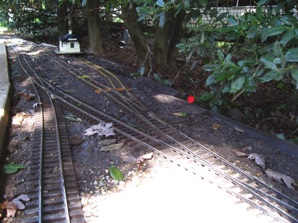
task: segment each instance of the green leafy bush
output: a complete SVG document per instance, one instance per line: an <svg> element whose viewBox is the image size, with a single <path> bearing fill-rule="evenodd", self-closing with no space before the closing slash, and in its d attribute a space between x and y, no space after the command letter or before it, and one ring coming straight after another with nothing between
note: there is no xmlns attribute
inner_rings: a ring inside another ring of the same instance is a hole
<svg viewBox="0 0 298 223"><path fill-rule="evenodd" d="M204 64L203 68L209 75L206 81L206 86L210 88L210 92L201 94L201 100L209 101L210 108L216 111L218 106L223 104L223 100L222 96L226 94L233 94L232 101L236 100L239 95L244 94L249 94L256 91L260 84L273 81L284 82L291 82L294 88L298 89L298 46L297 42L298 36L298 19L290 9L294 9L294 5L291 7L281 2L276 6L265 6L266 1L262 1L257 4L255 11L246 12L237 18L227 13L222 14L208 11L211 20L219 22L215 27L198 22L197 31L195 36L178 45L180 52L188 54L187 61L195 54L201 58Z"/></svg>

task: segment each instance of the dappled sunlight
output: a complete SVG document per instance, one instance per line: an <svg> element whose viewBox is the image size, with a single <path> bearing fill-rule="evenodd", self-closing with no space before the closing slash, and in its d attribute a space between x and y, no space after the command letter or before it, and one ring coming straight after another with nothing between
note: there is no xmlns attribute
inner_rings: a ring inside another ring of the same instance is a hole
<svg viewBox="0 0 298 223"><path fill-rule="evenodd" d="M8 47L17 45L18 46L18 50L22 51L23 52L28 52L32 51L34 46L31 44L24 44L27 42L24 40L19 38L15 38L10 36L9 39L1 38L0 40L0 44L3 43ZM33 53L35 53L34 51Z"/></svg>
<svg viewBox="0 0 298 223"><path fill-rule="evenodd" d="M10 36L9 39L3 38L3 36L0 40L0 43L5 43L16 44L20 44L20 45L24 43L25 41L25 40L18 38L14 38Z"/></svg>
<svg viewBox="0 0 298 223"><path fill-rule="evenodd" d="M141 183L137 176L126 183L122 191L103 195L99 194L88 197L83 197L84 203L87 203L90 198L93 204L92 210L87 206L83 208L86 214L90 216L92 220L88 222L158 222L224 222L263 223L273 219L260 214L262 213L255 210L247 211L249 205L239 202L239 200L231 196L222 189L219 189L207 181L195 176L181 168L171 164L166 167L153 167L149 176L144 178Z"/></svg>

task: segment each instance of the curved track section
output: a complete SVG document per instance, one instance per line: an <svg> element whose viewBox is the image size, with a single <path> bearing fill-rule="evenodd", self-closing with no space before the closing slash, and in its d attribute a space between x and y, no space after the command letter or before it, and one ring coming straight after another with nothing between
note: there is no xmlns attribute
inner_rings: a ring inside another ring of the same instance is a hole
<svg viewBox="0 0 298 223"><path fill-rule="evenodd" d="M56 99L60 102L62 106L92 123L105 122L113 122L114 128L119 135L119 140L131 145L138 144L145 146L157 154L174 163L192 172L236 197L243 202L250 204L251 206L260 210L265 214L270 216L278 222L298 222L298 202L263 182L226 160L203 145L189 137L172 126L162 120L143 105L135 98L113 74L100 68L99 76L104 71L105 84L99 82L88 76L70 68L66 63L48 54L46 54L51 61L56 63L77 81L91 91L97 93L98 100L102 100L130 114L134 121L138 125L130 125L119 117L108 114L100 108L95 108L83 100L66 93L46 79L37 76L33 77L39 80L34 82L45 90L49 94L54 95ZM121 91L117 90L120 87L126 90ZM97 66L94 70L98 70Z"/></svg>

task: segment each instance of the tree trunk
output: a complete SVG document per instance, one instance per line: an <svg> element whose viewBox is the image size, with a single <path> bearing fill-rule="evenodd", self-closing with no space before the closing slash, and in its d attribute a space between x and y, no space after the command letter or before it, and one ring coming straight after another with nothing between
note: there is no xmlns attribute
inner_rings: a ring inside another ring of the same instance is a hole
<svg viewBox="0 0 298 223"><path fill-rule="evenodd" d="M101 35L99 20L100 20L99 15L98 1L96 0L88 0L87 2L88 16L88 24L89 44L89 52L95 54L95 55L104 56L106 53L106 51L103 44L102 33Z"/></svg>
<svg viewBox="0 0 298 223"><path fill-rule="evenodd" d="M67 16L67 1L63 1L59 7L58 5L57 13L58 25L58 29L59 37L66 35L68 32L68 21L66 20Z"/></svg>
<svg viewBox="0 0 298 223"><path fill-rule="evenodd" d="M132 3L132 7L130 7L130 4L122 5L122 18L129 33L137 55L139 63L140 66L144 66L145 68L145 72L149 71L150 67L150 59L151 55L147 55L147 45L146 40L144 36L143 31L140 24L137 20L138 20L138 15L136 11L136 4Z"/></svg>
<svg viewBox="0 0 298 223"><path fill-rule="evenodd" d="M155 66L156 64L155 70L161 72L166 72L173 71L177 70L176 59L178 53L178 49L176 48L176 44L179 43L182 36L183 30L182 24L185 14L184 12L180 12L175 18L175 12L173 8L165 12L165 22L163 27L158 26L156 30L154 45L154 54Z"/></svg>

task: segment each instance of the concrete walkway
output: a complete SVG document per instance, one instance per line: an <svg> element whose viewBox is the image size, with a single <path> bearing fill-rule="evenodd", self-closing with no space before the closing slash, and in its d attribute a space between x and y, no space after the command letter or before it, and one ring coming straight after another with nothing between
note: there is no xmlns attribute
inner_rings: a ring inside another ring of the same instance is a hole
<svg viewBox="0 0 298 223"><path fill-rule="evenodd" d="M2 159L2 155L5 144L7 138L8 126L10 108L11 100L11 87L9 75L8 61L7 54L6 46L5 45L0 43L0 160Z"/></svg>

